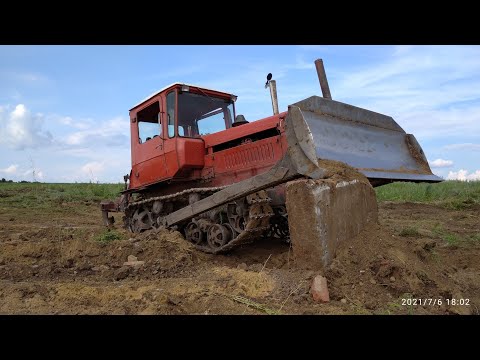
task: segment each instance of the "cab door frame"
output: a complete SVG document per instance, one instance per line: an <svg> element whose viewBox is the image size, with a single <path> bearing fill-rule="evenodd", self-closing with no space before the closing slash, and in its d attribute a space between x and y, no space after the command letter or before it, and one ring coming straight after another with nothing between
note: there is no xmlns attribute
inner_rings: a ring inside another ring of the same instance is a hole
<svg viewBox="0 0 480 360"><path fill-rule="evenodd" d="M166 130L164 112L165 105L163 96L160 94L158 95L130 114L131 128L132 173L130 179L132 187L137 187L161 181L169 176L165 156L165 138ZM138 114L142 111L155 104L158 103L159 110L157 116L160 134L148 140L141 143L139 133L139 121Z"/></svg>

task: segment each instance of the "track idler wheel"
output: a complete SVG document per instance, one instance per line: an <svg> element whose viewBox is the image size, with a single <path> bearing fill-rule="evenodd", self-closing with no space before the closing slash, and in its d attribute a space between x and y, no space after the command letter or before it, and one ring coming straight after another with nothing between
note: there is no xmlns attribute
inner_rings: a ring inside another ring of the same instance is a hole
<svg viewBox="0 0 480 360"><path fill-rule="evenodd" d="M185 235L186 239L196 245L199 245L204 239L204 233L195 222L190 222L185 229Z"/></svg>
<svg viewBox="0 0 480 360"><path fill-rule="evenodd" d="M137 208L133 215L131 219L130 226L130 230L135 233L138 233L148 229L152 228L153 222L152 216L150 211L146 208L140 207L141 208Z"/></svg>
<svg viewBox="0 0 480 360"><path fill-rule="evenodd" d="M221 247L228 243L232 238L232 228L227 224L222 225L220 224L213 224L208 228L207 233L207 243L212 249L216 249Z"/></svg>
<svg viewBox="0 0 480 360"><path fill-rule="evenodd" d="M240 233L244 231L246 222L245 215L248 215L248 211L246 211L242 203L240 201L235 203L231 203L227 205L227 215L230 227L231 227L236 231L234 232Z"/></svg>

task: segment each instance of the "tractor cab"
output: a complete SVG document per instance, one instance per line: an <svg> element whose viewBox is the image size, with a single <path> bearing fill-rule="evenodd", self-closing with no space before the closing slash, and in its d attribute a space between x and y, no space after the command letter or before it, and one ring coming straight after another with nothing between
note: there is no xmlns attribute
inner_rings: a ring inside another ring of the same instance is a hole
<svg viewBox="0 0 480 360"><path fill-rule="evenodd" d="M231 127L235 116L234 105L234 96L225 94L221 94L217 92L208 94L207 91L197 87L192 87L188 85L183 85L177 88L176 95L173 91L167 94L167 113L169 137L177 136L184 137L197 137L218 132L227 129ZM176 96L176 102L177 116L175 122L175 94Z"/></svg>
<svg viewBox="0 0 480 360"><path fill-rule="evenodd" d="M137 188L170 179L191 176L194 169L200 169L204 168L205 146L202 136L219 132L236 126L234 103L237 97L232 94L180 83L174 83L153 94L138 104L130 110L132 169L130 176L130 188Z"/></svg>
<svg viewBox="0 0 480 360"><path fill-rule="evenodd" d="M197 137L218 132L233 127L235 116L234 103L237 97L231 94L185 84L175 83L161 90L145 99L130 110L130 118L138 120L138 133L141 143L152 139L157 136L162 136L165 130L165 138L184 137Z"/></svg>

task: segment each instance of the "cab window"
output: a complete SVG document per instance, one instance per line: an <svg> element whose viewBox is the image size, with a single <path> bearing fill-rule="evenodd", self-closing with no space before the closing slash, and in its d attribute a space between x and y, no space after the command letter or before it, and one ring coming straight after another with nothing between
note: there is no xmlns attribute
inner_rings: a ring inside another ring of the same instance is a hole
<svg viewBox="0 0 480 360"><path fill-rule="evenodd" d="M234 116L234 106L232 101L227 99L211 97L206 94L200 94L189 92L182 92L178 94L178 120L178 135L186 137L197 137L203 135L215 133L227 129L231 127Z"/></svg>
<svg viewBox="0 0 480 360"><path fill-rule="evenodd" d="M139 143L143 144L144 143L156 137L161 135L162 131L161 123L160 118L160 111L159 102L155 102L144 109L138 112L137 116L139 139Z"/></svg>
<svg viewBox="0 0 480 360"><path fill-rule="evenodd" d="M224 120L225 114L225 109L219 108L205 114L196 121L199 135L205 135L215 133L226 129L226 125Z"/></svg>

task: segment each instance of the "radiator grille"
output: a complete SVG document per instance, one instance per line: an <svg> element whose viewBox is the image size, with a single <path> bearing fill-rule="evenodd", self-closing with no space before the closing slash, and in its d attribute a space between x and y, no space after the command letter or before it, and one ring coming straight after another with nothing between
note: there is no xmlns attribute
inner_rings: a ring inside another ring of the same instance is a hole
<svg viewBox="0 0 480 360"><path fill-rule="evenodd" d="M233 152L225 155L225 160L226 168L229 169L237 167L244 167L249 165L249 164L261 162L267 160L272 160L274 157L273 147L271 143L268 143L253 147L242 150Z"/></svg>

